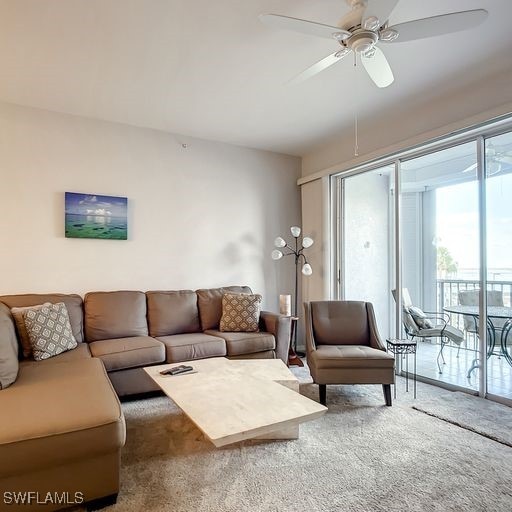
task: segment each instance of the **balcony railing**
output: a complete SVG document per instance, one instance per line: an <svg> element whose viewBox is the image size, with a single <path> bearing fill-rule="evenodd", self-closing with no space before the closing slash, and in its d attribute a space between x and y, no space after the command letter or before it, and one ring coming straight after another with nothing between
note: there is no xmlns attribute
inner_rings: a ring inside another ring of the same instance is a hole
<svg viewBox="0 0 512 512"><path fill-rule="evenodd" d="M477 290L480 288L478 280L444 279L437 279L437 304L438 312L443 312L444 307L459 304L459 292L467 290ZM504 305L510 307L512 294L512 281L487 281L487 290L494 290L501 291L503 297ZM451 315L451 324L463 330L463 321L461 315Z"/></svg>

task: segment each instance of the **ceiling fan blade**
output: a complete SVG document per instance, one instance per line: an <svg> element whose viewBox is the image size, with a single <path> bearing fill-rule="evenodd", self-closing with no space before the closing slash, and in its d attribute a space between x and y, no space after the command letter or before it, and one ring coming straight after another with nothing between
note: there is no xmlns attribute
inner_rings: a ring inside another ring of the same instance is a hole
<svg viewBox="0 0 512 512"><path fill-rule="evenodd" d="M336 56L337 52L328 56L317 62L305 70L295 77L291 79L288 83L290 85L295 85L309 78L310 78L324 70L342 60L343 57Z"/></svg>
<svg viewBox="0 0 512 512"><path fill-rule="evenodd" d="M360 5L353 8L348 12L338 21L337 26L343 29L348 30L361 24L363 15L365 11L366 7L364 4L360 4Z"/></svg>
<svg viewBox="0 0 512 512"><path fill-rule="evenodd" d="M371 16L376 17L380 22L380 26L384 25L389 18L392 12L396 6L399 0L368 0L366 10L363 17L366 19Z"/></svg>
<svg viewBox="0 0 512 512"><path fill-rule="evenodd" d="M350 36L350 33L337 27L300 19L274 14L264 14L259 16L260 21L266 25L273 28L289 30L309 35L331 39L333 39L336 33L336 40L342 40Z"/></svg>
<svg viewBox="0 0 512 512"><path fill-rule="evenodd" d="M481 9L453 13L426 18L403 23L390 27L398 32L398 37L395 42L409 41L437 36L470 29L482 23L488 17L488 11Z"/></svg>
<svg viewBox="0 0 512 512"><path fill-rule="evenodd" d="M463 170L462 173L467 173L473 171L477 169L478 165L477 163L474 163Z"/></svg>
<svg viewBox="0 0 512 512"><path fill-rule="evenodd" d="M393 83L394 79L393 73L383 52L379 48L375 48L375 54L371 57L366 57L361 54L361 61L365 69L370 77L379 88L383 88L387 87Z"/></svg>

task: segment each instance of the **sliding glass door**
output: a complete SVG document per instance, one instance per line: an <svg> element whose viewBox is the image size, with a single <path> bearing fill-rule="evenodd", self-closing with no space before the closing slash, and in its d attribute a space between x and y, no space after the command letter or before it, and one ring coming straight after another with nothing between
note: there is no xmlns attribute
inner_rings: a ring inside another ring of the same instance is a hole
<svg viewBox="0 0 512 512"><path fill-rule="evenodd" d="M369 301L373 303L382 337L414 337L418 343L417 373L420 378L438 382L447 387L466 389L481 395L512 400L512 120L474 130L470 135L458 136L382 160L380 165L373 164L350 170L333 178L335 235L334 273L336 298Z"/></svg>
<svg viewBox="0 0 512 512"><path fill-rule="evenodd" d="M391 276L390 269L393 264L393 253L390 232L392 224L390 204L393 187L393 166L387 166L345 179L341 182L340 196L342 208L342 244L345 249L341 262L342 268L340 269L343 297L348 300L372 301L381 335L389 338L394 317L394 311L390 303Z"/></svg>
<svg viewBox="0 0 512 512"><path fill-rule="evenodd" d="M512 311L511 304L512 282L512 132L485 139L486 197L487 285L488 348L487 353L487 389L489 394L512 399Z"/></svg>
<svg viewBox="0 0 512 512"><path fill-rule="evenodd" d="M474 317L462 314L459 305L470 304L478 311L479 301L480 258L479 245L479 191L476 166L477 147L475 142L470 142L401 162L401 201L402 281L404 305L412 312L412 320L420 324L416 332L408 333L415 335L418 342L417 354L418 374L431 380L438 380L455 386L479 390L478 337ZM403 310L404 331L411 316ZM416 311L417 315L425 314L424 320L414 315ZM421 321L428 328L422 329Z"/></svg>

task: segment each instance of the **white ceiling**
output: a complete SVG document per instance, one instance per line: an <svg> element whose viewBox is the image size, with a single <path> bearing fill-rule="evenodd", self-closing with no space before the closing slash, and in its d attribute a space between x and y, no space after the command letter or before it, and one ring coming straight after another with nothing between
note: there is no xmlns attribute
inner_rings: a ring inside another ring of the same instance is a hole
<svg viewBox="0 0 512 512"><path fill-rule="evenodd" d="M438 90L439 94L495 74L505 67L512 70L512 0L401 0L391 17L391 24L444 13L483 7L490 11L489 19L475 30L421 41L389 45L384 48L396 77L395 83L387 89L377 89L363 72L357 74L348 58L314 78L296 86L286 86L285 81L336 49L330 41L284 31L273 31L259 23L258 14L271 12L333 24L349 9L343 0L0 0L0 100L13 103L164 130L187 135L298 155L303 155L322 140L353 123L353 105L357 104L362 117L403 104L428 91Z"/></svg>

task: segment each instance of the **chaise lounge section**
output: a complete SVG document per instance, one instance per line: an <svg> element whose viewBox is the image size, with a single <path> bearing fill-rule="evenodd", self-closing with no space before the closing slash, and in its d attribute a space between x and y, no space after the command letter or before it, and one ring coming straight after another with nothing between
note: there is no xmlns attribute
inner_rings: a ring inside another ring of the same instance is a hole
<svg viewBox="0 0 512 512"><path fill-rule="evenodd" d="M7 493L31 493L31 502L19 505L11 504L9 509L36 510L57 510L65 505L58 500L65 500L67 504L109 499L113 501L118 492L121 449L125 442L125 423L120 404L101 361L92 357L86 343L80 337L80 326L75 315L73 325L78 348L43 361L20 361L17 380L9 387L0 391L0 408L3 418L10 418L0 423L0 496L15 496ZM8 307L0 302L0 343L16 342L15 326ZM28 295L18 300L10 298L8 304L15 306L32 302ZM63 301L62 295L46 295L44 301ZM65 299L77 305L82 299L72 296ZM81 310L70 308L70 316ZM40 304L40 296L32 296Z"/></svg>
<svg viewBox="0 0 512 512"><path fill-rule="evenodd" d="M74 337L78 344L76 348L42 361L20 360L17 379L12 385L0 391L0 411L9 421L0 422L0 493L23 492L40 493L30 504L11 505L12 510L56 510L70 505L75 500L89 503L91 508L114 502L119 490L120 453L126 438L126 429L119 398L159 390L142 368L152 365L221 356L232 358L279 358L287 362L290 334L290 318L266 312L260 313L260 332L228 333L219 331L223 293L251 293L251 288L236 286L206 290L156 291L146 293L139 291L93 292L86 294L84 302L79 295L49 294L8 295L0 297L0 344L19 345L19 338L10 308L33 306L45 303L65 303ZM44 500L49 491L67 502L51 500L42 505L37 501Z"/></svg>

